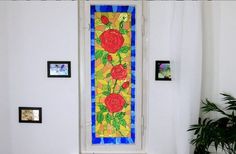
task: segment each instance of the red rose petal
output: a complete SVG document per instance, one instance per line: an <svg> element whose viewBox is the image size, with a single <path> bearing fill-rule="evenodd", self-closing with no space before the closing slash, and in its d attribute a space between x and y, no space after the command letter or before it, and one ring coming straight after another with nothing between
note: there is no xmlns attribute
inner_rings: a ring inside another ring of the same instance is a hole
<svg viewBox="0 0 236 154"><path fill-rule="evenodd" d="M101 44L102 48L105 48L103 49L110 53L116 53L122 46L124 42L124 39L121 33L117 30L113 29L109 29L109 30L103 32L100 36Z"/></svg>
<svg viewBox="0 0 236 154"><path fill-rule="evenodd" d="M111 75L113 79L120 80L124 80L127 76L127 72L125 68L124 69L123 65L120 64L115 66L111 69Z"/></svg>
<svg viewBox="0 0 236 154"><path fill-rule="evenodd" d="M122 110L125 103L125 101L123 97L119 94L111 93L113 94L111 94L105 98L105 104L107 108L109 111L109 112L113 113L116 112L120 112Z"/></svg>

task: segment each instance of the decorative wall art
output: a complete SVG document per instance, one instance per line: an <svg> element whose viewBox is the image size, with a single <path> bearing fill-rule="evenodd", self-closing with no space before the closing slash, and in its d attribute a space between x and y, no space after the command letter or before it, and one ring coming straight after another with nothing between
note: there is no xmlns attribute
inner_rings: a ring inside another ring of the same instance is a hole
<svg viewBox="0 0 236 154"><path fill-rule="evenodd" d="M156 61L156 70L155 79L158 80L171 80L171 74L170 61Z"/></svg>
<svg viewBox="0 0 236 154"><path fill-rule="evenodd" d="M91 79L91 98L92 102L91 106L92 116L91 114L92 122L92 144L135 144L135 52L136 48L135 41L135 7L133 6L98 5L92 5L91 8Z"/></svg>
<svg viewBox="0 0 236 154"><path fill-rule="evenodd" d="M42 108L38 107L19 107L19 122L22 123L42 123Z"/></svg>
<svg viewBox="0 0 236 154"><path fill-rule="evenodd" d="M71 77L71 65L70 61L48 61L47 64L48 77L62 77L67 78Z"/></svg>

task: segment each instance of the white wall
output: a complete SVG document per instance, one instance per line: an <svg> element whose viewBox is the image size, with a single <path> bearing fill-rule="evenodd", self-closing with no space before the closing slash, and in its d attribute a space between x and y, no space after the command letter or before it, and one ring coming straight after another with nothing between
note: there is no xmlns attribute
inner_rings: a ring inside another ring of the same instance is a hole
<svg viewBox="0 0 236 154"><path fill-rule="evenodd" d="M9 132L10 127L10 123L9 122L10 118L9 110L8 93L8 64L7 57L8 59L7 52L7 45L5 32L6 30L6 16L7 14L6 9L4 5L0 5L0 67L1 65L0 74L0 153L3 154L9 154L10 152L10 130Z"/></svg>
<svg viewBox="0 0 236 154"><path fill-rule="evenodd" d="M153 154L175 154L174 144L169 140L174 136L174 129L172 121L173 119L173 105L172 98L167 96L172 95L172 86L173 88L172 82L166 81L155 81L155 60L168 60L171 58L170 53L170 48L169 44L170 40L170 23L169 19L171 19L171 11L170 11L172 7L170 2L166 3L156 2L149 2L149 10L150 10L149 14L150 18L148 22L149 26L149 34L150 32L148 48L149 47L148 53L149 51L149 90L149 101L148 106L149 104L148 111L149 123L148 128L149 132L147 148L148 149L148 153Z"/></svg>
<svg viewBox="0 0 236 154"><path fill-rule="evenodd" d="M79 122L78 101L78 23L77 2L38 2L16 2L0 3L6 6L8 14L6 24L7 22L7 37L9 61L9 104L11 116L11 154L78 154L79 136L78 131ZM47 78L47 60L72 61L72 78ZM42 107L43 117L43 124L28 124L18 123L18 106L37 106Z"/></svg>

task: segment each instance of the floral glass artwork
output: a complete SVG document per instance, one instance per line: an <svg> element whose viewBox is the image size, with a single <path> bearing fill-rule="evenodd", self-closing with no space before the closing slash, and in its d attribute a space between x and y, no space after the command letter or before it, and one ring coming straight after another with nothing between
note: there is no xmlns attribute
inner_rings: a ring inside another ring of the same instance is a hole
<svg viewBox="0 0 236 154"><path fill-rule="evenodd" d="M92 5L91 8L91 79L91 98L92 102L91 106L92 116L91 114L92 122L92 144L135 144L135 7L133 6L96 5Z"/></svg>

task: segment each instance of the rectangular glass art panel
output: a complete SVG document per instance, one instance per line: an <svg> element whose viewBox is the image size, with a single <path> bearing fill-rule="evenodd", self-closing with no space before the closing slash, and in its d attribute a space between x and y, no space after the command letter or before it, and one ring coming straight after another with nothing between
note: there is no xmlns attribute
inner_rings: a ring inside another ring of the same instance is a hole
<svg viewBox="0 0 236 154"><path fill-rule="evenodd" d="M92 100L91 109L92 113L91 117L92 123L92 144L135 144L135 6L101 5L91 5L91 57L91 102Z"/></svg>

